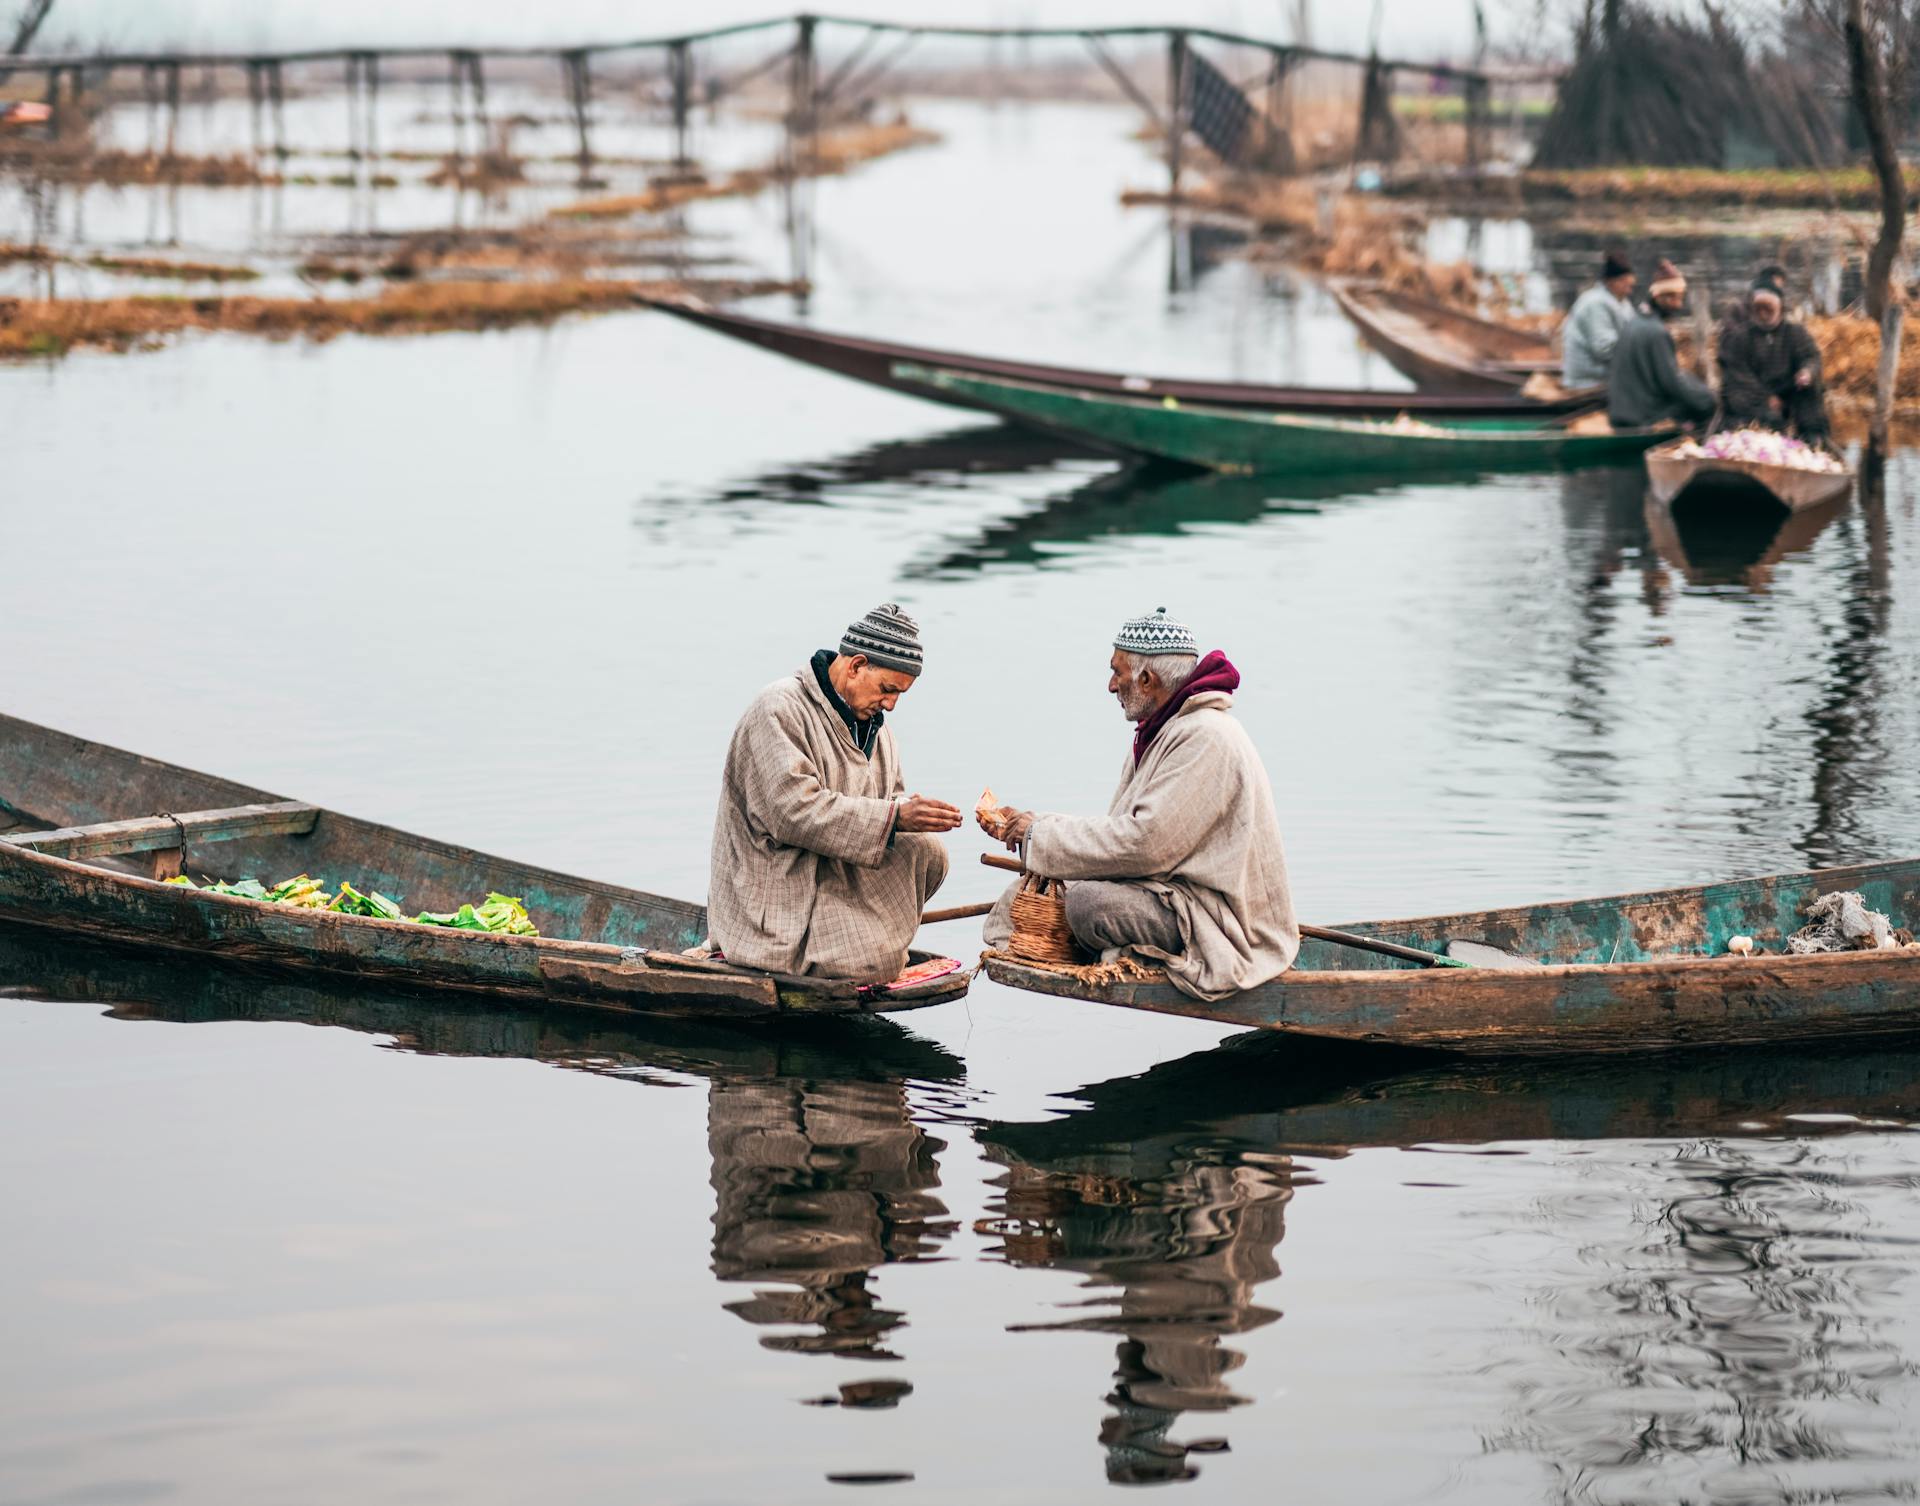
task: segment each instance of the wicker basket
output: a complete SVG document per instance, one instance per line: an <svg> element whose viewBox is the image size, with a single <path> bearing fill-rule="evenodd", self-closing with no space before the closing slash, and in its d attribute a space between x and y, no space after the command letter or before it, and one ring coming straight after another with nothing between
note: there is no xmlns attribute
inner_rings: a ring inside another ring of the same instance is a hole
<svg viewBox="0 0 1920 1506"><path fill-rule="evenodd" d="M1010 911L1013 930L1007 949L1013 956L1030 961L1071 964L1079 960L1066 916L1064 882L1028 874L1012 901Z"/></svg>

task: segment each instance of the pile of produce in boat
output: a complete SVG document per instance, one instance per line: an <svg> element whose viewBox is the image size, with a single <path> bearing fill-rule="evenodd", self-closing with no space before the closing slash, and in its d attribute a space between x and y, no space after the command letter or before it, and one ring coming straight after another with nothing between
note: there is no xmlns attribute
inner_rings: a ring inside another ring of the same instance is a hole
<svg viewBox="0 0 1920 1506"><path fill-rule="evenodd" d="M490 892L483 905L462 904L457 911L444 913L422 913L414 919L420 923L514 935L534 936L538 934L528 916L521 899Z"/></svg>
<svg viewBox="0 0 1920 1506"><path fill-rule="evenodd" d="M1829 474L1843 474L1846 470L1845 463L1833 454L1784 434L1762 428L1742 428L1714 433L1704 441L1684 440L1671 452L1679 459L1714 459L1763 464Z"/></svg>
<svg viewBox="0 0 1920 1506"><path fill-rule="evenodd" d="M1810 923L1786 939L1787 953L1799 955L1854 950L1890 950L1912 942L1911 934L1893 926L1887 915L1866 908L1863 896L1856 891L1840 891L1817 897L1802 908Z"/></svg>
<svg viewBox="0 0 1920 1506"><path fill-rule="evenodd" d="M1362 427L1379 432L1413 435L1449 437L1451 430L1411 418L1409 414L1403 412L1391 421L1359 420Z"/></svg>
<svg viewBox="0 0 1920 1506"><path fill-rule="evenodd" d="M327 893L323 882L302 874L269 888L256 879L196 883L184 874L165 882L203 892L389 920L407 920L397 903L374 891L363 893L343 881L336 895ZM462 904L455 912L423 912L411 918L417 923L521 936L538 936L520 898L490 892L482 905Z"/></svg>

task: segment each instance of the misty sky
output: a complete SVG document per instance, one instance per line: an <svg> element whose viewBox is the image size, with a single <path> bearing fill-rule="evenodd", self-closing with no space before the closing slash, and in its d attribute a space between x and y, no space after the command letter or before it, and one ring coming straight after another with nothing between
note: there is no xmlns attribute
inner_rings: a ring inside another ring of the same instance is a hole
<svg viewBox="0 0 1920 1506"><path fill-rule="evenodd" d="M651 36L782 14L809 7L772 0L703 0L661 4L656 0L344 0L57 0L40 45L127 48L188 44L213 49L275 49L344 43L555 43ZM818 8L842 14L930 22L1055 25L1180 21L1290 41L1294 0L847 0ZM1382 53L1415 59L1464 57L1471 47L1472 0L1382 0ZM1373 7L1369 0L1310 0L1316 44L1339 49L1364 50ZM1512 0L1486 0L1495 42L1525 31L1532 6ZM25 0L0 0L0 15L10 22Z"/></svg>

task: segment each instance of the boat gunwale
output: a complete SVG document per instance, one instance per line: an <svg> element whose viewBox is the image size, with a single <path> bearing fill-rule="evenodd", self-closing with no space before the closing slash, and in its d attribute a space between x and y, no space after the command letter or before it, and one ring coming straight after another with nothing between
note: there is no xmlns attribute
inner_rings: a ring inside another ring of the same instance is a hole
<svg viewBox="0 0 1920 1506"><path fill-rule="evenodd" d="M864 376L760 342L755 335L874 359L937 366L1061 388L1081 387L1118 396L1138 395L1131 383L1144 383L1149 390L1188 401L1183 392L1206 392L1190 400L1234 407L1365 412L1384 412L1399 406L1438 411L1454 409L1487 417L1539 418L1574 417L1597 410L1604 404L1604 388L1582 389L1544 400L1519 396L1524 376L1501 382L1499 391L1442 393L1416 388L1402 393L1373 388L1306 387L1173 376L1145 376L1096 368L1063 366L919 346L768 320L684 299L637 297L642 306L683 317L696 325L838 375L964 408L977 406L951 395L940 395L916 383Z"/></svg>
<svg viewBox="0 0 1920 1506"><path fill-rule="evenodd" d="M1396 441L1410 455L1415 447L1440 449L1448 445L1512 445L1520 453L1556 444L1589 445L1597 451L1618 447L1623 451L1668 431L1651 427L1619 429L1603 434L1578 434L1558 421L1534 426L1474 428L1420 419L1436 433L1395 429L1390 422L1278 411L1272 413L1169 400L1051 386L902 361L893 369L922 373L929 384L948 390L949 382L1004 388L1045 398L1062 399L1096 408L1114 407L1157 416L1172 413L1244 426L1248 433L1278 429L1360 439ZM1061 420L1049 420L997 407L991 398L962 392L978 405L1026 424L1109 450L1176 460L1183 464L1231 472L1242 469L1237 462L1204 463L1094 434ZM1418 457L1447 465L1442 454ZM1455 463L1469 466L1483 462L1469 461Z"/></svg>

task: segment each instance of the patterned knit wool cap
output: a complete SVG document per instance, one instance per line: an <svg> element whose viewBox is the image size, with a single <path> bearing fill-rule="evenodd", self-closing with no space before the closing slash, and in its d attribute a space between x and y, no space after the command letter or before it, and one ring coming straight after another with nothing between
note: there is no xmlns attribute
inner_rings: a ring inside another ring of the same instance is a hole
<svg viewBox="0 0 1920 1506"><path fill-rule="evenodd" d="M874 608L848 627L839 646L839 652L844 656L863 655L873 665L917 676L923 671L923 654L918 623L896 604L886 603Z"/></svg>
<svg viewBox="0 0 1920 1506"><path fill-rule="evenodd" d="M1113 646L1123 651L1142 656L1172 654L1197 655L1197 645L1191 629L1185 624L1168 616L1165 607L1159 607L1154 613L1126 621L1113 641Z"/></svg>

